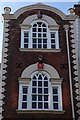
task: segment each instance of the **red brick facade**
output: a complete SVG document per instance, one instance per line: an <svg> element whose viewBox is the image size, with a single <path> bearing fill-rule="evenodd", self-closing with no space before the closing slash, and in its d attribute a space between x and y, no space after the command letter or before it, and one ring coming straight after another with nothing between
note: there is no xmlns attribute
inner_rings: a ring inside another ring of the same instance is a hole
<svg viewBox="0 0 80 120"><path fill-rule="evenodd" d="M29 16L32 15L37 14L37 11L40 9L34 9L32 10L26 11L19 15L17 19L12 19L8 22L9 26L9 34L8 39L9 37L8 57L7 60L8 58L7 66L8 64L7 71L6 85L5 87L6 91L4 93L5 97L4 99L3 110L4 108L3 114L3 118L14 119L19 119L26 118L26 120L29 118L34 119L44 118L53 119L57 118L58 119L62 119L66 118L68 120L71 118L72 118L72 113L71 100L70 91L69 74L68 59L67 50L66 35L65 31L63 27L65 24L70 25L69 20L63 20L58 14L48 10L41 10L42 14L49 16L54 19L59 26L59 44L61 51L59 52L45 52L25 51L27 52L21 51L19 50L21 42L21 31L20 24L22 24L23 20ZM42 55L44 59L44 63L48 64L54 67L58 72L60 76L60 78L63 78L62 87L62 98L63 110L66 111L62 114L46 113L28 113L24 114L20 113L17 113L18 105L18 100L19 86L18 79L21 75L24 69L30 65L31 65L38 62L38 59L39 55ZM72 43L70 42L72 38L70 36L69 39L69 43ZM71 34L70 31L69 34Z"/></svg>

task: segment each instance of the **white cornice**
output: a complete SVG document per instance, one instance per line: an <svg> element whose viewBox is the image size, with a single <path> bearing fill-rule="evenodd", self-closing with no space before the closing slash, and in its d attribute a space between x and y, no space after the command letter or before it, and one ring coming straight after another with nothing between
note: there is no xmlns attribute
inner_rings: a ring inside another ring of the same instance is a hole
<svg viewBox="0 0 80 120"><path fill-rule="evenodd" d="M47 10L57 14L64 20L75 20L76 19L76 15L66 15L61 11L58 9L47 5L41 4L36 4L34 5L26 6L19 9L15 12L13 13L15 14L5 14L1 15L5 18L3 19L16 19L23 13L27 11L37 9L42 9L40 10L44 9L42 10Z"/></svg>

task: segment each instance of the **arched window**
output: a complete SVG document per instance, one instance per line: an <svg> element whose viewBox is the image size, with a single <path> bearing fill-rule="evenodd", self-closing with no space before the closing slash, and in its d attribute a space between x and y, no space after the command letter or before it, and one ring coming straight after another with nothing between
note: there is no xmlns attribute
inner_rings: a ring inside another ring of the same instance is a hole
<svg viewBox="0 0 80 120"><path fill-rule="evenodd" d="M50 79L50 77L46 72L42 71L38 71L34 72L31 76L31 82L30 80L29 84L25 84L21 83L19 87L19 105L18 109L21 110L49 110L60 111L58 110L62 111L62 99L61 88L61 84L51 84Z"/></svg>
<svg viewBox="0 0 80 120"><path fill-rule="evenodd" d="M30 48L35 49L59 49L59 45L58 34L58 29L55 29L55 27L50 29L48 23L42 20L36 20L32 22L30 26L30 28L26 29L26 28L21 30L21 48L28 48L32 49Z"/></svg>

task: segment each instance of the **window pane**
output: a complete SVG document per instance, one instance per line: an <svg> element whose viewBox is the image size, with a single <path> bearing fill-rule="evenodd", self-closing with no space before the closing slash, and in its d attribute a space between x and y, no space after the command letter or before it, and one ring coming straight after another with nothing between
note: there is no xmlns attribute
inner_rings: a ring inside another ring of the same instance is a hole
<svg viewBox="0 0 80 120"><path fill-rule="evenodd" d="M41 28L38 28L38 32L41 32Z"/></svg>
<svg viewBox="0 0 80 120"><path fill-rule="evenodd" d="M24 43L28 43L28 39L26 38L24 38Z"/></svg>
<svg viewBox="0 0 80 120"><path fill-rule="evenodd" d="M55 38L55 33L51 33L51 38Z"/></svg>
<svg viewBox="0 0 80 120"><path fill-rule="evenodd" d="M38 95L38 101L42 101L42 95Z"/></svg>
<svg viewBox="0 0 80 120"><path fill-rule="evenodd" d="M47 48L47 44L43 44L43 48Z"/></svg>
<svg viewBox="0 0 80 120"><path fill-rule="evenodd" d="M43 32L47 32L47 29L45 28L43 28Z"/></svg>
<svg viewBox="0 0 80 120"><path fill-rule="evenodd" d="M53 88L53 94L58 94L58 89L57 88Z"/></svg>
<svg viewBox="0 0 80 120"><path fill-rule="evenodd" d="M36 80L36 76L35 77L34 75L33 80Z"/></svg>
<svg viewBox="0 0 80 120"><path fill-rule="evenodd" d="M27 94L27 88L25 86L23 89L23 94Z"/></svg>
<svg viewBox="0 0 80 120"><path fill-rule="evenodd" d="M36 108L36 102L32 102L32 108Z"/></svg>
<svg viewBox="0 0 80 120"><path fill-rule="evenodd" d="M44 103L44 109L48 109L48 103Z"/></svg>
<svg viewBox="0 0 80 120"><path fill-rule="evenodd" d="M37 45L35 44L33 44L33 48L37 48Z"/></svg>
<svg viewBox="0 0 80 120"><path fill-rule="evenodd" d="M46 37L46 34L43 34L43 37Z"/></svg>
<svg viewBox="0 0 80 120"><path fill-rule="evenodd" d="M32 88L32 93L36 93L36 88Z"/></svg>
<svg viewBox="0 0 80 120"><path fill-rule="evenodd" d="M44 81L44 87L48 87L48 81Z"/></svg>
<svg viewBox="0 0 80 120"><path fill-rule="evenodd" d="M47 39L43 39L43 43L47 43Z"/></svg>
<svg viewBox="0 0 80 120"><path fill-rule="evenodd" d="M36 101L37 100L37 96L36 95L32 95L32 101Z"/></svg>
<svg viewBox="0 0 80 120"><path fill-rule="evenodd" d="M37 24L34 24L33 27L37 27Z"/></svg>
<svg viewBox="0 0 80 120"><path fill-rule="evenodd" d="M28 37L28 33L24 32L24 37Z"/></svg>
<svg viewBox="0 0 80 120"><path fill-rule="evenodd" d="M37 43L37 40L35 39L33 39L33 43Z"/></svg>
<svg viewBox="0 0 80 120"><path fill-rule="evenodd" d="M32 86L37 86L37 81L33 81L32 84Z"/></svg>
<svg viewBox="0 0 80 120"><path fill-rule="evenodd" d="M23 102L22 105L22 109L27 109L27 103Z"/></svg>
<svg viewBox="0 0 80 120"><path fill-rule="evenodd" d="M42 108L42 102L38 102L38 108Z"/></svg>
<svg viewBox="0 0 80 120"><path fill-rule="evenodd" d="M38 37L41 37L41 33L38 33Z"/></svg>
<svg viewBox="0 0 80 120"><path fill-rule="evenodd" d="M46 76L45 75L44 80L48 80Z"/></svg>
<svg viewBox="0 0 80 120"><path fill-rule="evenodd" d="M42 93L42 88L38 88L38 93Z"/></svg>
<svg viewBox="0 0 80 120"><path fill-rule="evenodd" d="M41 22L37 22L39 28L40 27L41 27L42 22L41 24Z"/></svg>
<svg viewBox="0 0 80 120"><path fill-rule="evenodd" d="M53 96L53 101L59 102L58 101L58 96Z"/></svg>
<svg viewBox="0 0 80 120"><path fill-rule="evenodd" d="M36 37L36 33L33 33L33 37Z"/></svg>
<svg viewBox="0 0 80 120"><path fill-rule="evenodd" d="M55 48L55 45L51 45L51 48Z"/></svg>
<svg viewBox="0 0 80 120"><path fill-rule="evenodd" d="M24 48L28 48L28 44L24 44Z"/></svg>
<svg viewBox="0 0 80 120"><path fill-rule="evenodd" d="M46 27L45 23L44 25L43 23L42 27Z"/></svg>
<svg viewBox="0 0 80 120"><path fill-rule="evenodd" d="M38 39L38 43L42 43L42 39Z"/></svg>
<svg viewBox="0 0 80 120"><path fill-rule="evenodd" d="M58 103L53 103L53 109L58 109Z"/></svg>
<svg viewBox="0 0 80 120"><path fill-rule="evenodd" d="M48 88L44 88L44 94L48 94Z"/></svg>
<svg viewBox="0 0 80 120"><path fill-rule="evenodd" d="M42 81L38 81L38 86L42 86Z"/></svg>
<svg viewBox="0 0 80 120"><path fill-rule="evenodd" d="M48 101L48 95L45 95L44 97L44 101Z"/></svg>
<svg viewBox="0 0 80 120"><path fill-rule="evenodd" d="M42 76L40 75L39 74L38 80L42 80Z"/></svg>
<svg viewBox="0 0 80 120"><path fill-rule="evenodd" d="M33 28L33 32L36 32L36 28Z"/></svg>
<svg viewBox="0 0 80 120"><path fill-rule="evenodd" d="M23 101L27 101L27 95L23 95Z"/></svg>
<svg viewBox="0 0 80 120"><path fill-rule="evenodd" d="M38 48L42 48L42 44L38 44Z"/></svg>
<svg viewBox="0 0 80 120"><path fill-rule="evenodd" d="M51 39L51 43L55 43L55 40L53 39Z"/></svg>

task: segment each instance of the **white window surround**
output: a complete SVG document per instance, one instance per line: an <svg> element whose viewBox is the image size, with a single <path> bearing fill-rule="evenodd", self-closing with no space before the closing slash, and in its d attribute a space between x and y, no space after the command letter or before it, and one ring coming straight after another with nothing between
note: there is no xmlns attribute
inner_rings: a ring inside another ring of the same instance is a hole
<svg viewBox="0 0 80 120"><path fill-rule="evenodd" d="M59 102L58 100L59 104L57 105L59 105L59 109L55 109L55 110L52 108L52 104L49 104L49 109L32 109L31 107L31 103L30 105L31 101L32 103L30 94L31 92L31 84L32 82L28 77L28 82L25 81L27 81L26 77L25 79L23 78L24 79L19 79L19 99L18 110L22 110L22 111L26 110L24 111L29 110L44 110L58 111L63 111L62 104L62 95L61 86L62 82L59 82L60 81L55 79L55 81L54 80L50 80L50 77L46 72L42 71L36 71L38 72L34 72L31 76L31 79L33 75L37 73L43 73L47 75L49 82L49 98L50 96L49 101L50 99L49 103L52 103L53 100L52 95L52 90L55 86L55 89L57 86L58 90L58 94L59 100L58 98ZM28 87L29 95L28 93L28 98L26 99L28 99L27 103L28 107L27 109L22 109L21 102L22 104L22 88L23 86L27 86ZM57 82L55 82L56 80Z"/></svg>
<svg viewBox="0 0 80 120"><path fill-rule="evenodd" d="M39 22L40 22L44 23L47 27L47 37L48 35L47 39L48 43L47 41L47 48L46 49L42 48L44 49L38 48L37 47L38 52L40 50L59 50L59 43L58 32L59 26L55 25L51 26L48 26L48 25L45 21L41 20L36 20L32 22L31 25L27 26L26 25L22 25L21 30L21 46L20 51L24 51L33 49L34 50L36 50L36 48L34 49L32 46L32 27L31 26L36 23ZM28 48L24 48L24 32L30 33L29 34L29 44ZM50 44L51 39L50 41L51 37L50 39L50 33L55 33L55 45L56 45L54 49L51 48L51 42Z"/></svg>

